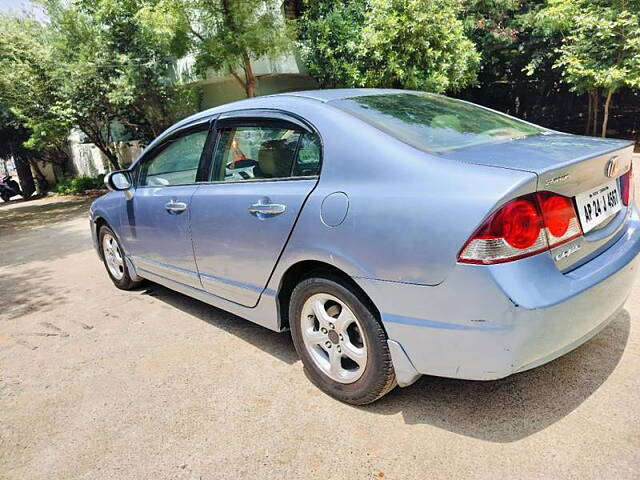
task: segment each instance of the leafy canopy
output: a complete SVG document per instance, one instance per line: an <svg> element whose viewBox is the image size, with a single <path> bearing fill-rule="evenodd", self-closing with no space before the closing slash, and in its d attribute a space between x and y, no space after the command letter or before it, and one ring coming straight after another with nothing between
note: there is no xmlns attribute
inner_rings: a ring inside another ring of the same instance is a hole
<svg viewBox="0 0 640 480"><path fill-rule="evenodd" d="M634 11L624 8L626 2L612 2L612 5L585 5L573 17L573 26L559 50L560 58L555 65L562 69L564 79L578 92L583 92L591 88L603 88L608 91L615 92L621 87L640 88L640 6Z"/></svg>
<svg viewBox="0 0 640 480"><path fill-rule="evenodd" d="M195 59L196 72L203 77L212 70L232 74L245 89L249 97L255 95L255 78L251 64L252 60L263 59L275 59L290 50L292 35L292 30L282 16L279 2L268 0L249 1L245 0L161 0L152 8L146 8L141 13L148 25L155 30L157 37L174 36L176 32L185 32L186 43L178 43L177 54L191 53Z"/></svg>
<svg viewBox="0 0 640 480"><path fill-rule="evenodd" d="M458 18L461 11L460 2L453 0L357 0L353 2L321 2L315 6L311 3L300 24L300 42L303 58L310 72L323 86L370 87L391 87L424 90L439 92L458 90L474 82L479 62L479 56L472 42L465 36L463 23Z"/></svg>
<svg viewBox="0 0 640 480"><path fill-rule="evenodd" d="M45 25L29 19L0 17L0 98L32 133L25 146L39 151L64 145L70 128L77 127L105 154L114 168L119 167L114 140L118 126L124 126L130 136L145 141L152 139L177 119L193 111L195 99L191 89L172 82L171 69L173 58L168 51L181 41L177 33L170 39L159 37L140 13L143 7L150 7L156 0L43 0L49 19Z"/></svg>

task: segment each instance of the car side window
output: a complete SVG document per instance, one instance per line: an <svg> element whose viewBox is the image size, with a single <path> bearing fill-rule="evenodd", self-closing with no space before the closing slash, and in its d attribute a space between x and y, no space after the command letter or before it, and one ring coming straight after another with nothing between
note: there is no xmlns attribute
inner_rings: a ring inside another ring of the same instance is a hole
<svg viewBox="0 0 640 480"><path fill-rule="evenodd" d="M252 180L281 179L310 175L317 175L319 164L319 148L314 156L312 142L306 139L307 135L314 136L295 129L253 126L239 126L220 130L217 144L214 154L214 170L211 180L233 182ZM300 150L304 143L304 155ZM314 157L318 160L314 166ZM310 171L314 173L304 173Z"/></svg>
<svg viewBox="0 0 640 480"><path fill-rule="evenodd" d="M195 132L169 140L155 156L142 164L139 179L139 186L159 186L182 185L195 183L200 159L208 134L207 130Z"/></svg>
<svg viewBox="0 0 640 480"><path fill-rule="evenodd" d="M294 176L318 176L320 171L321 151L319 139L316 135L306 132L301 136L296 161L294 166L293 173Z"/></svg>

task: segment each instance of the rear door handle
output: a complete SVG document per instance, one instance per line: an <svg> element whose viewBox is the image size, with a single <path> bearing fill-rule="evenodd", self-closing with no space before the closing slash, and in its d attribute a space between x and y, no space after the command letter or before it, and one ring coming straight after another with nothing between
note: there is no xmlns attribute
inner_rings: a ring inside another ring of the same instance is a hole
<svg viewBox="0 0 640 480"><path fill-rule="evenodd" d="M256 203L249 208L249 212L253 214L274 215L278 215L284 213L286 209L286 206L281 204L268 204Z"/></svg>
<svg viewBox="0 0 640 480"><path fill-rule="evenodd" d="M185 211L187 208L187 204L183 202L179 202L172 200L165 204L165 209L170 213L179 213Z"/></svg>

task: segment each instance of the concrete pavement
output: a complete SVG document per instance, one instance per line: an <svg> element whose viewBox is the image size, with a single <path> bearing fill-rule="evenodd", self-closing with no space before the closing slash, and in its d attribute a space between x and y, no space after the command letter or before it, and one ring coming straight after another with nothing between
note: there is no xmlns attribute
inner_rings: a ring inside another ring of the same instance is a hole
<svg viewBox="0 0 640 480"><path fill-rule="evenodd" d="M394 479L431 478L640 478L640 284L636 287L624 311L598 336L575 351L543 367L495 382L476 382L424 377L409 389L397 389L374 405L358 408L339 403L317 390L306 378L288 335L275 333L157 285L126 293L114 288L90 245L85 199L46 199L0 206L0 479L245 478Z"/></svg>

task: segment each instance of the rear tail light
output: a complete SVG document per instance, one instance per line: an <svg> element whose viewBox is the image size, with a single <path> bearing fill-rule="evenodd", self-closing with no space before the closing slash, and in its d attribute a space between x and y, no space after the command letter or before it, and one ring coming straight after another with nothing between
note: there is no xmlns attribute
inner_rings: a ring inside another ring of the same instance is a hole
<svg viewBox="0 0 640 480"><path fill-rule="evenodd" d="M571 199L560 195L548 192L540 192L520 197L509 202L489 217L467 242L458 255L458 261L465 263L484 264L493 264L507 262L536 254L567 242L583 234Z"/></svg>
<svg viewBox="0 0 640 480"><path fill-rule="evenodd" d="M582 231L571 199L563 196L547 192L542 192L537 194L537 198L540 206L546 230L546 234L549 248L553 248L576 238L582 235Z"/></svg>
<svg viewBox="0 0 640 480"><path fill-rule="evenodd" d="M623 205L628 206L633 198L633 179L632 168L630 168L629 171L620 177L620 183L621 193Z"/></svg>

